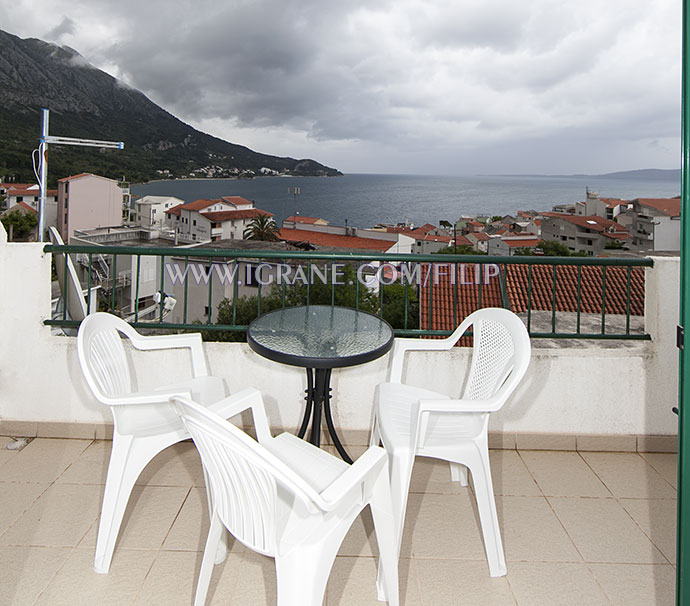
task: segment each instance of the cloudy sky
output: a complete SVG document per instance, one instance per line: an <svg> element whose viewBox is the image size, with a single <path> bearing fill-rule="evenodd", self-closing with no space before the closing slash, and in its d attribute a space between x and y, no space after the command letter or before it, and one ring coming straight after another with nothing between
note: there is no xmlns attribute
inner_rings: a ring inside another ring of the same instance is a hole
<svg viewBox="0 0 690 606"><path fill-rule="evenodd" d="M154 102L198 129L264 153L314 159L347 172L436 174L519 173L600 173L641 168L679 168L681 1L669 0L343 0L0 0L0 28L24 38L35 37L73 47L93 64L147 94Z"/></svg>

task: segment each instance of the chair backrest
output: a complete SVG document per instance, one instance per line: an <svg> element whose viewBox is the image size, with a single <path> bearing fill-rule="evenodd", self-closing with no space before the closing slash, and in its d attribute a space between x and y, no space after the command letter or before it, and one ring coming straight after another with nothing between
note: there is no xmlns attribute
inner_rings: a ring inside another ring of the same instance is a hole
<svg viewBox="0 0 690 606"><path fill-rule="evenodd" d="M505 398L511 393L525 374L529 362L531 349L528 332L519 317L509 310L497 308L484 308L473 313L462 323L468 327L472 325L473 337L473 350L471 366L462 398L472 400L487 399L495 395L501 388L506 392Z"/></svg>
<svg viewBox="0 0 690 606"><path fill-rule="evenodd" d="M96 398L104 404L108 404L108 398L133 392L132 379L128 362L120 334L130 337L135 330L121 319L108 313L99 312L87 316L81 323L77 336L78 355L81 367L88 384Z"/></svg>
<svg viewBox="0 0 690 606"><path fill-rule="evenodd" d="M186 398L172 397L172 401L198 450L208 479L213 507L224 524L236 539L252 549L265 555L276 555L277 541L277 527L281 513L279 489L286 489L309 508L318 498L318 494L299 478L280 460L240 429L216 414Z"/></svg>

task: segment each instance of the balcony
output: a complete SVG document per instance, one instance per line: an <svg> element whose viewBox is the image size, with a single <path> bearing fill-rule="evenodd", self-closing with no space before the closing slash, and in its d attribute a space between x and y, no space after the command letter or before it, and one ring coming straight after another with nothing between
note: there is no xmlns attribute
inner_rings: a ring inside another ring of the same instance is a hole
<svg viewBox="0 0 690 606"><path fill-rule="evenodd" d="M489 578L468 489L454 489L447 480L447 467L420 460L416 467L400 571L406 604L454 604L460 595L472 604L671 604L673 599L675 510L674 461L676 418L677 355L675 346L679 259L659 256L640 269L622 266L622 291L633 290L633 271L645 272L643 312L609 314L615 272L607 267L602 309L558 310L573 284L583 288L587 267L597 267L597 259L579 259L569 273L559 265L520 270L498 290L467 273L474 302L483 305L523 284L525 308L516 308L531 325L535 347L527 377L509 405L490 420L493 468L509 571L507 578ZM199 565L204 525L200 471L188 444L163 453L145 473L110 578L91 574L93 541L108 448L109 412L94 404L81 377L74 338L54 335L44 321L50 316L50 257L40 244L0 244L1 314L7 321L2 343L0 435L37 437L19 453L0 449L0 482L4 516L0 526L4 570L15 571L1 587L13 604L52 604L102 601L99 592L123 591L116 603L190 603L193 574ZM224 378L231 392L252 384L264 393L272 428L295 429L300 419L305 379L302 370L276 364L254 355L243 342L207 342L204 347L212 372ZM355 368L336 371L332 382L336 422L354 454L367 443L374 386L385 378L386 358ZM332 574L327 599L328 604L375 604L373 545L370 522L365 518L350 533ZM273 575L270 563L237 548L214 577L215 599L251 604L271 603ZM468 359L467 350L457 348L449 353L410 355L407 372L409 382L451 392ZM445 334L468 291L457 281L441 290L432 282L422 293L424 326L398 329L404 334ZM132 353L148 384L178 372L182 361L174 351L152 356ZM433 315L442 296L446 297L448 317ZM540 308L535 299L548 291L550 295ZM212 281L203 294L216 296ZM535 286L544 279L549 289Z"/></svg>

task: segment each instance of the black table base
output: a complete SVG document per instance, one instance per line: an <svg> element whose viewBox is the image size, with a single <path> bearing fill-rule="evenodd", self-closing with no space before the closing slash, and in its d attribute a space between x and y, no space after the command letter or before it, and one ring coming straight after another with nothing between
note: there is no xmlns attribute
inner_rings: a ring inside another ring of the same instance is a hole
<svg viewBox="0 0 690 606"><path fill-rule="evenodd" d="M321 436L321 418L325 419L328 431L338 452L343 460L352 465L353 461L343 446L336 432L333 421L330 404L330 385L331 369L317 368L306 368L307 377L306 404L304 416L298 434L299 438L304 438L311 420L311 428L308 440L316 446L320 446Z"/></svg>

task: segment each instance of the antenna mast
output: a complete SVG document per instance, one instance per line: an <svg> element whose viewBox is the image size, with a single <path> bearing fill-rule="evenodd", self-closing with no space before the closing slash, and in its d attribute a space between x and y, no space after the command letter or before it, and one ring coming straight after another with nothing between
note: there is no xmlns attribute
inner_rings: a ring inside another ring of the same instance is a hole
<svg viewBox="0 0 690 606"><path fill-rule="evenodd" d="M39 220L38 229L40 242L45 241L44 233L46 228L45 223L45 211L47 196L47 164L48 166L47 154L48 144L72 145L116 149L124 149L124 142L104 141L87 139L53 136L49 135L49 109L42 109L42 129L38 152L39 156L39 170L40 176L38 175L40 181L39 216Z"/></svg>

